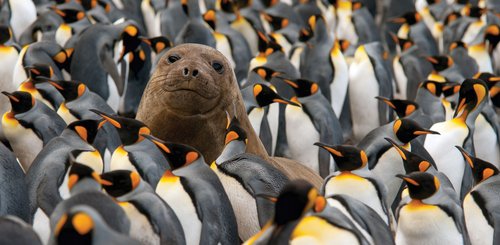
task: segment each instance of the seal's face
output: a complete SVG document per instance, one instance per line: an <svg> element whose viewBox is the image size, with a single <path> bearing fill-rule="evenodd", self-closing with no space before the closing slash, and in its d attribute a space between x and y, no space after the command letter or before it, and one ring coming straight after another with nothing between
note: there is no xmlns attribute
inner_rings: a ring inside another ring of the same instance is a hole
<svg viewBox="0 0 500 245"><path fill-rule="evenodd" d="M198 45L181 45L171 49L164 55L159 63L157 68L152 77L149 85L151 94L162 98L164 106L180 115L188 115L204 114L215 108L221 99L224 87L231 86L227 73L231 73L232 71L225 57L220 53L213 49Z"/></svg>

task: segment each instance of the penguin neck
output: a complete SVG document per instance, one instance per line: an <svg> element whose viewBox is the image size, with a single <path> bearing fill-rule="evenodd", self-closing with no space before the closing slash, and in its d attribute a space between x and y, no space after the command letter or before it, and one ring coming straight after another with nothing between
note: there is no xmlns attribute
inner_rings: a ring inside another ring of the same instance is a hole
<svg viewBox="0 0 500 245"><path fill-rule="evenodd" d="M215 161L218 165L232 158L237 155L244 153L245 153L246 149L246 145L245 142L237 140L233 140L227 144L219 157Z"/></svg>
<svg viewBox="0 0 500 245"><path fill-rule="evenodd" d="M116 198L117 201L122 202L127 202L132 200L135 199L136 195L145 192L153 193L154 192L152 188L149 184L145 183L145 181L141 180L139 184L136 188L125 194Z"/></svg>
<svg viewBox="0 0 500 245"><path fill-rule="evenodd" d="M73 196L84 192L91 191L101 191L101 184L94 180L89 178L86 178L79 181L79 182L74 185L70 191L71 196Z"/></svg>

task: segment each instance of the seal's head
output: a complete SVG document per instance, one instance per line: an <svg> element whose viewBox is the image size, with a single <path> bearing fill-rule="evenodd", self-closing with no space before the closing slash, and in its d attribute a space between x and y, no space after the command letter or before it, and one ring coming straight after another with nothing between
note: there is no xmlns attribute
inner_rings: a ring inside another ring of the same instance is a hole
<svg viewBox="0 0 500 245"><path fill-rule="evenodd" d="M227 60L221 53L214 49L202 45L190 44L177 46L168 51L162 58L148 85L150 87L149 96L155 97L159 96L164 106L177 114L187 116L208 113L221 103L222 94L229 87L233 87L235 82L234 74Z"/></svg>

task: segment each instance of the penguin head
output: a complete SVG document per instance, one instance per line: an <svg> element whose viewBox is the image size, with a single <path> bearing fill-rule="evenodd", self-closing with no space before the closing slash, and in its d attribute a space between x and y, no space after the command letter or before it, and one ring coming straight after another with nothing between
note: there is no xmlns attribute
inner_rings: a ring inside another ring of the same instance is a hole
<svg viewBox="0 0 500 245"><path fill-rule="evenodd" d="M72 123L67 126L67 129L74 131L80 138L90 144L92 144L98 131L99 126L99 122L96 120L80 120Z"/></svg>
<svg viewBox="0 0 500 245"><path fill-rule="evenodd" d="M394 121L393 127L393 131L399 140L405 144L409 143L412 140L417 137L421 135L432 134L438 134L440 133L434 131L422 128L418 123L410 119L401 118L403 119L398 119Z"/></svg>
<svg viewBox="0 0 500 245"><path fill-rule="evenodd" d="M282 16L277 16L266 13L263 13L263 16L266 21L271 25L274 31L277 31L286 27L289 25L289 21L286 17Z"/></svg>
<svg viewBox="0 0 500 245"><path fill-rule="evenodd" d="M454 118L460 117L464 122L473 111L475 114L479 113L484 105L484 103L488 97L488 88L485 82L479 79L465 79L460 88L459 94L458 105L456 108L454 115Z"/></svg>
<svg viewBox="0 0 500 245"><path fill-rule="evenodd" d="M361 1L357 1L355 0L353 1L352 2L352 10L353 12L360 9L364 7L364 5Z"/></svg>
<svg viewBox="0 0 500 245"><path fill-rule="evenodd" d="M276 41L272 36L269 36L260 31L257 31L258 37L258 48L259 54L255 57L262 59L276 52L283 52L283 48Z"/></svg>
<svg viewBox="0 0 500 245"><path fill-rule="evenodd" d="M396 36L398 35L394 35L393 37L394 41L398 44L402 52L407 50L413 46L414 46L415 43L414 42L411 38L401 38Z"/></svg>
<svg viewBox="0 0 500 245"><path fill-rule="evenodd" d="M274 222L277 226L281 226L299 219L312 210L317 211L321 211L324 207L326 203L323 196L319 195L318 190L307 181L299 179L300 180L293 180L286 184L281 191L277 199L275 206L275 213Z"/></svg>
<svg viewBox="0 0 500 245"><path fill-rule="evenodd" d="M139 28L135 25L130 23L124 27L121 37L123 41L123 49L119 59L119 61L121 61L125 55L136 50L141 43Z"/></svg>
<svg viewBox="0 0 500 245"><path fill-rule="evenodd" d="M54 234L56 238L57 244L73 244L77 243L82 244L93 244L93 231L95 227L94 220L88 213L84 212L72 212L68 214L63 214L57 223L55 227Z"/></svg>
<svg viewBox="0 0 500 245"><path fill-rule="evenodd" d="M462 8L462 13L464 16L468 16L472 18L480 18L486 11L486 10L478 6L473 6L469 4L466 4L464 8Z"/></svg>
<svg viewBox="0 0 500 245"><path fill-rule="evenodd" d="M215 10L208 10L203 14L203 18L206 23L215 31L216 30L216 26L217 18Z"/></svg>
<svg viewBox="0 0 500 245"><path fill-rule="evenodd" d="M125 170L115 170L101 174L100 179L101 177L101 183L106 192L113 197L117 198L131 192L137 188L142 181L140 176L137 172L133 171Z"/></svg>
<svg viewBox="0 0 500 245"><path fill-rule="evenodd" d="M11 111L14 115L26 112L30 110L35 105L36 101L35 99L30 93L21 91L16 91L12 93L11 93L5 91L1 92L10 99L9 100L11 104Z"/></svg>
<svg viewBox="0 0 500 245"><path fill-rule="evenodd" d="M442 84L442 95L446 98L450 97L458 93L460 89L460 84L456 82L445 82L443 83Z"/></svg>
<svg viewBox="0 0 500 245"><path fill-rule="evenodd" d="M12 36L12 32L9 26L5 25L0 25L0 46L4 45L4 44L10 40L11 40Z"/></svg>
<svg viewBox="0 0 500 245"><path fill-rule="evenodd" d="M123 145L131 145L140 142L145 138L141 135L149 135L152 131L143 123L141 121L130 118L114 115L110 115L95 109L89 109L100 116L105 120L100 124L100 128L106 121L112 125L117 129L118 133Z"/></svg>
<svg viewBox="0 0 500 245"><path fill-rule="evenodd" d="M336 44L338 41L338 44L342 53L345 53L350 46L350 42L348 40L342 39L337 39Z"/></svg>
<svg viewBox="0 0 500 245"><path fill-rule="evenodd" d="M252 71L260 76L258 77L260 77L266 81L270 81L272 78L282 74L283 73L281 73L270 68L265 66L260 66L253 68Z"/></svg>
<svg viewBox="0 0 500 245"><path fill-rule="evenodd" d="M328 37L327 24L323 16L321 15L313 15L309 17L308 21L308 25L309 29L313 34L312 41L317 40L323 40Z"/></svg>
<svg viewBox="0 0 500 245"><path fill-rule="evenodd" d="M313 35L312 31L308 28L301 28L299 32L298 40L304 43L311 39L313 36Z"/></svg>
<svg viewBox="0 0 500 245"><path fill-rule="evenodd" d="M394 23L404 24L405 23L409 25L413 25L420 22L422 18L418 12L414 11L410 11L397 18L393 18L392 21Z"/></svg>
<svg viewBox="0 0 500 245"><path fill-rule="evenodd" d="M429 173L425 172L414 172L407 175L402 175L398 174L397 177L401 178L407 185L410 197L416 200L422 200L430 197L434 195L439 190L440 186L440 182L437 177Z"/></svg>
<svg viewBox="0 0 500 245"><path fill-rule="evenodd" d="M53 80L52 80L48 80L49 83L56 88L59 92L64 98L66 103L69 102L73 101L80 97L84 94L87 89L86 85L80 82L76 81Z"/></svg>
<svg viewBox="0 0 500 245"><path fill-rule="evenodd" d="M306 97L317 93L320 89L317 83L306 79L284 79L283 81L287 83L295 92L296 96L300 98L302 97Z"/></svg>
<svg viewBox="0 0 500 245"><path fill-rule="evenodd" d="M194 148L190 146L183 144L176 143L166 142L151 135L141 135L151 141L158 147L164 156L167 160L170 166L173 170L189 165L199 160L204 161L202 156L200 152Z"/></svg>
<svg viewBox="0 0 500 245"><path fill-rule="evenodd" d="M51 78L54 74L54 72L51 66L46 64L40 64L36 63L38 64L32 64L34 65L24 67L25 71L28 75L29 78L36 82L41 81L46 81L46 78Z"/></svg>
<svg viewBox="0 0 500 245"><path fill-rule="evenodd" d="M453 59L449 56L444 55L440 55L438 56L430 56L426 57L427 61L429 61L431 64L435 72L440 72L450 67L454 64Z"/></svg>
<svg viewBox="0 0 500 245"><path fill-rule="evenodd" d="M489 89L490 89L495 86L496 83L500 82L500 77L494 75L494 74L486 72L481 72L476 74L475 74L473 78L476 79L480 79L487 83Z"/></svg>
<svg viewBox="0 0 500 245"><path fill-rule="evenodd" d="M52 56L52 60L54 61L58 68L62 70L63 69L70 72L71 60L72 49L65 50L61 48L56 54Z"/></svg>
<svg viewBox="0 0 500 245"><path fill-rule="evenodd" d="M340 171L352 171L360 169L366 167L368 162L368 158L365 152L359 148L355 146L347 145L329 145L318 142L313 145L318 146L328 151L334 159L337 166Z"/></svg>
<svg viewBox="0 0 500 245"><path fill-rule="evenodd" d="M268 86L264 84L259 84L259 83L253 85L253 95L259 106L259 107L263 107L273 103L290 104L295 106L299 106L296 103L283 98L279 95L272 89Z"/></svg>
<svg viewBox="0 0 500 245"><path fill-rule="evenodd" d="M76 2L80 4L86 11L90 10L96 7L100 4L98 0L76 0Z"/></svg>
<svg viewBox="0 0 500 245"><path fill-rule="evenodd" d="M444 26L448 26L453 22L462 16L460 12L454 11L450 13L444 18L444 23L443 21Z"/></svg>
<svg viewBox="0 0 500 245"><path fill-rule="evenodd" d="M229 144L231 142L236 140L239 141L244 141L246 145L248 141L247 135L245 130L241 127L239 120L235 117L233 117L230 121L228 126L226 130L225 141L225 145Z"/></svg>
<svg viewBox="0 0 500 245"><path fill-rule="evenodd" d="M489 42L490 48L490 52L495 49L500 41L500 26L498 25L492 24L487 27L485 31L485 37L483 38Z"/></svg>
<svg viewBox="0 0 500 245"><path fill-rule="evenodd" d="M395 111L399 118L403 118L408 116L410 115L419 108L419 105L415 102L409 100L391 99L380 96L375 97L385 103L391 108Z"/></svg>
<svg viewBox="0 0 500 245"><path fill-rule="evenodd" d="M142 37L141 40L150 46L155 53L158 54L163 51L163 50L172 48L173 47L173 43L167 37L163 36L157 36L159 37L147 38Z"/></svg>
<svg viewBox="0 0 500 245"><path fill-rule="evenodd" d="M223 0L217 0L215 4L216 5L216 9L219 9L227 13L233 13L235 12L235 8L240 6L236 6L239 4L244 5L240 7L244 7L248 5L245 4L248 4L248 1L241 1Z"/></svg>
<svg viewBox="0 0 500 245"><path fill-rule="evenodd" d="M86 16L85 12L82 6L74 2L69 2L71 3L67 3L60 5L54 5L49 7L49 8L63 19L64 23L70 24L81 20L85 18Z"/></svg>
<svg viewBox="0 0 500 245"><path fill-rule="evenodd" d="M271 7L279 3L281 1L279 0L261 0L262 4L267 8Z"/></svg>
<svg viewBox="0 0 500 245"><path fill-rule="evenodd" d="M419 85L420 88L425 90L437 97L441 97L443 90L443 83L435 81L427 80L426 80Z"/></svg>
<svg viewBox="0 0 500 245"><path fill-rule="evenodd" d="M84 164L77 162L74 158L73 153L70 153L70 167L68 175L68 188L70 191L74 189L77 184L85 182L90 181L89 183L93 183L93 185L101 185L101 179L99 175L90 167Z"/></svg>
<svg viewBox="0 0 500 245"><path fill-rule="evenodd" d="M462 48L466 50L468 49L467 43L466 45L464 42L460 41L455 41L451 43L449 49L450 52L458 48Z"/></svg>
<svg viewBox="0 0 500 245"><path fill-rule="evenodd" d="M471 156L466 150L459 146L455 146L462 154L465 160L470 167L471 167L474 180L474 181L476 185L481 182L486 180L491 177L494 176L498 175L500 171L498 169L496 166L490 163L478 158Z"/></svg>
<svg viewBox="0 0 500 245"><path fill-rule="evenodd" d="M406 173L419 172L424 172L428 170L432 165L430 162L418 155L407 150L403 147L397 144L396 142L389 138L385 138L393 147L398 153L402 159Z"/></svg>

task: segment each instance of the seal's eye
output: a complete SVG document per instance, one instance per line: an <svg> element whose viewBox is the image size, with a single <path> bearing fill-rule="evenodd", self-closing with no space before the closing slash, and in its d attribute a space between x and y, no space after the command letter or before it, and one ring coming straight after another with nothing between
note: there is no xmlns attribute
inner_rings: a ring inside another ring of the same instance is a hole
<svg viewBox="0 0 500 245"><path fill-rule="evenodd" d="M224 71L223 67L224 69L223 65L217 62L213 62L212 65L212 66L218 73L222 73Z"/></svg>
<svg viewBox="0 0 500 245"><path fill-rule="evenodd" d="M171 64L175 62L180 59L180 57L176 55L171 55L167 58L169 63Z"/></svg>

